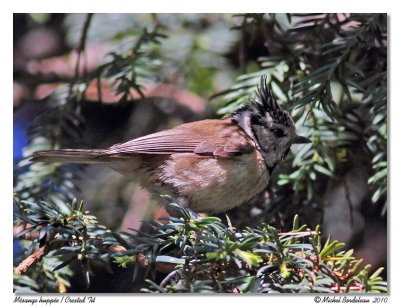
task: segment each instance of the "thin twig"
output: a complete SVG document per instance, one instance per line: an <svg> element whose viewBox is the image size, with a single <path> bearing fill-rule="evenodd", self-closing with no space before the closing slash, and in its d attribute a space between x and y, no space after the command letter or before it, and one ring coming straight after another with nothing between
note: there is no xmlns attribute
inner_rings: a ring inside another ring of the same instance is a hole
<svg viewBox="0 0 400 306"><path fill-rule="evenodd" d="M354 223L353 216L353 207L350 195L348 180L348 175L347 172L344 176L344 181L345 197L347 201L349 210L350 222L350 223L353 228Z"/></svg>
<svg viewBox="0 0 400 306"><path fill-rule="evenodd" d="M299 236L301 235L302 237L307 236L315 235L316 232L314 231L303 231L299 232L292 232L280 233L277 235L284 236Z"/></svg>
<svg viewBox="0 0 400 306"><path fill-rule="evenodd" d="M54 248L54 246L52 245L46 244L40 248L21 262L15 270L15 274L17 275L21 275L27 272L32 266L38 262Z"/></svg>
<svg viewBox="0 0 400 306"><path fill-rule="evenodd" d="M151 17L154 23L154 27L155 26L153 31L155 32L156 31L160 28L161 24L159 20L158 19L157 15L154 12L153 14L152 12Z"/></svg>
<svg viewBox="0 0 400 306"><path fill-rule="evenodd" d="M82 30L80 39L79 44L76 50L77 52L77 59L75 67L75 75L74 79L76 80L78 79L80 74L79 72L82 54L84 52L86 44L86 40L89 28L93 15L93 13L88 13L85 20ZM84 73L86 73L86 67L84 67Z"/></svg>

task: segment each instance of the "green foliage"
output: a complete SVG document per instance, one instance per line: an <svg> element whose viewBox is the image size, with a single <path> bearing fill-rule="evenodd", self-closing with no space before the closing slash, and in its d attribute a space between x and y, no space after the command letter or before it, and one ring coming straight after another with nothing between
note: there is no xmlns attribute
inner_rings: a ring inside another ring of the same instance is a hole
<svg viewBox="0 0 400 306"><path fill-rule="evenodd" d="M377 185L377 188L372 197L372 202L376 203L379 199L386 196L387 190L387 162L385 157L384 159L384 154L382 153L377 154L372 161L373 163L373 168L375 171L374 175L369 179L368 183ZM386 206L384 206L384 211L383 209L382 214L386 214Z"/></svg>
<svg viewBox="0 0 400 306"><path fill-rule="evenodd" d="M161 78L197 94L205 98L207 98L222 87L218 79L226 79L230 80L233 69L232 65L226 56L237 39L237 33L230 31L229 26L232 22L231 18L222 14L178 14L174 15L160 14L156 16L162 24L165 31L168 31L168 36L160 47L159 54L164 64L160 71Z"/></svg>
<svg viewBox="0 0 400 306"><path fill-rule="evenodd" d="M84 99L86 90L92 80L98 80L99 97L101 97L101 80L107 80L115 86L115 94L120 96L120 102L126 101L132 94L131 89L143 97L142 89L142 83L154 77L154 73L159 61L152 58L153 54L149 51L149 45L159 44L159 39L166 36L158 32L160 27L156 24L151 32L146 28L134 39L131 46L126 50L115 51L110 54L105 63L99 66L91 75L82 77L77 73L74 80L46 98L41 109L34 122L28 131L29 143L23 153L25 158L20 162L16 171L16 181L14 190L21 199L38 201L46 199L62 207L63 203L71 202L74 197L74 192L77 188L73 183L77 177L77 170L83 167L69 166L57 164L30 163L29 159L32 153L39 150L56 149L63 147L73 147L82 143L82 135L84 127L84 119L81 115L81 104ZM86 36L86 32L81 34L82 38ZM89 28L84 28L85 32Z"/></svg>
<svg viewBox="0 0 400 306"><path fill-rule="evenodd" d="M68 266L62 267L55 271L53 270L63 262L59 258L50 256L45 256L43 260L29 270L27 274L19 275L14 274L13 288L15 293L66 293L71 284L69 280L73 275L73 271Z"/></svg>
<svg viewBox="0 0 400 306"><path fill-rule="evenodd" d="M321 293L344 292L386 292L386 284L379 275L382 269L377 270L373 275L369 275L370 266L361 267L362 260L358 260L352 256L352 251L343 251L344 243L328 240L322 246L319 228L312 231L304 225L300 227L296 216L292 231L285 233L265 224L240 231L229 225L224 225L219 218L211 217L198 217L188 210L183 208L172 199L168 198L177 216L168 218L166 225L156 222L147 224L153 228L153 233L138 232L134 234L125 232L113 233L98 225L95 217L89 215L75 202L68 206L69 212L61 215L55 214L52 204L23 202L18 204L25 214L16 214L16 223L33 224L26 230L20 233L18 237L23 237L29 233L37 233L36 237L31 246L38 244L36 239L57 247L51 250L41 264L43 271L39 273L37 267L31 272L32 278L28 276L16 276L15 288L16 292L55 292L61 289L53 286L61 283L64 289L69 286L68 277L72 274L68 267L72 262L78 262L88 286L92 276L93 263L113 274L112 262L118 263L119 267L133 270L133 281L138 281L138 272L143 266L152 277L147 279L148 286L142 289L146 292L172 292L176 293L195 292L200 293L223 292L263 293L282 292L308 292ZM156 284L154 277L159 269L169 274ZM122 245L123 251L113 252L111 246ZM44 289L43 281L54 285Z"/></svg>
<svg viewBox="0 0 400 306"><path fill-rule="evenodd" d="M328 184L344 174L349 165L365 162L369 164L371 176L369 182L375 190L371 195L372 203L381 202L382 214L386 212L387 168L386 153L387 147L387 14L246 14L237 29L245 30L251 27L254 32L259 32L267 48L266 55L258 59L259 67L258 71L241 75L233 87L215 96L222 96L227 104L219 110L220 114L230 113L248 101L246 97L254 91L261 75L267 75L268 82L278 101L290 110L301 133L313 139L313 145L304 145L292 160L293 170L290 174L281 174L278 184L292 184L296 193L304 192L309 200L315 200L318 187L323 180Z"/></svg>
<svg viewBox="0 0 400 306"><path fill-rule="evenodd" d="M74 274L69 267L74 262L81 266L86 284L89 287L93 262L101 263L104 269L112 272L108 257L108 246L117 243L104 226L98 226L96 217L88 215L75 200L74 192L79 189L75 184L80 167L56 164L31 163L29 159L32 153L39 150L54 149L62 147L74 147L77 143L81 144L84 125L84 119L81 115L81 104L84 99L85 93L91 81L97 79L99 83L105 78L115 85L116 95L121 94L121 102L131 96L131 88L142 96L141 83L153 77L156 65L160 63L152 58L152 54L148 49L148 44L157 44L164 35L158 32L159 27L155 26L150 32L145 28L134 40L130 49L111 53L108 60L90 75L82 77L77 73L74 80L45 99L42 107L28 131L29 142L23 153L25 158L19 162L16 172L14 191L15 195L14 202L15 209L14 224L25 228L14 237L27 246L24 256L30 256L41 247L45 247L50 254L25 275L15 275L14 285L16 292L64 292L69 285L68 279ZM83 32L82 37L87 35Z"/></svg>
<svg viewBox="0 0 400 306"><path fill-rule="evenodd" d="M18 193L18 197L25 200L37 201L41 199L46 199L62 207L64 203L72 200L75 186L72 182L77 176L76 172L76 167L66 166L62 166L58 164L33 164L28 161L33 152L40 150L53 149L62 147L66 145L73 145L74 141L78 141L82 138L83 119L80 115L79 110L79 101L82 94L79 86L73 86L73 91L66 86L55 92L44 101L44 105L35 118L34 122L28 131L29 141L23 152L25 158L19 162L16 172L16 182L13 190Z"/></svg>
<svg viewBox="0 0 400 306"><path fill-rule="evenodd" d="M109 55L109 60L105 63L97 68L97 70L93 73L92 78L97 78L99 85L99 97L101 97L101 88L100 83L102 79L107 78L115 87L115 95L121 95L120 102L125 102L129 99L136 100L131 91L132 90L144 98L141 84L145 81L154 78L157 66L160 66L160 61L153 58L152 49L153 44L160 44L160 40L167 36L159 32L159 26L157 23L151 31L144 27L142 34L140 33L130 48L121 52L111 52Z"/></svg>
<svg viewBox="0 0 400 306"><path fill-rule="evenodd" d="M159 285L149 280L150 291L182 293L191 292L203 293L220 292L266 293L279 292L302 292L329 293L336 292L385 292L385 282L377 274L368 276L369 266L361 268L361 261L354 258L351 251L342 251L344 244L337 241L328 241L321 246L319 229L312 231L304 225L299 227L295 225L292 231L287 233L280 233L274 228L265 224L255 228L247 228L242 231L223 225L219 219L207 217L203 218L194 216L172 201L170 205L174 206L180 218L170 218L168 223L157 228L155 235L144 240L139 234L136 241L143 242L133 246L136 251L144 253L150 252L156 263L161 256L161 262L175 263L175 267Z"/></svg>
<svg viewBox="0 0 400 306"><path fill-rule="evenodd" d="M25 240L28 246L24 255L30 255L40 247L44 246L48 249L49 255L46 260L41 263L41 268L33 271L34 280L30 280L25 276L16 276L17 280L15 289L19 292L25 291L24 284L34 290L41 288L44 292L56 292L54 286L61 281L65 287L69 287L68 278L72 273L70 269L63 269L76 260L82 268L88 286L90 282L91 265L94 261L102 263L104 268L112 271L107 258L108 251L105 246L118 243L104 226L98 225L97 218L88 214L88 212L83 210L83 205L74 200L71 204L63 203L62 207L52 202L41 201L37 202L25 201L14 198L15 215L14 225L25 226L24 230L20 231L14 238ZM32 281L34 285L30 285Z"/></svg>

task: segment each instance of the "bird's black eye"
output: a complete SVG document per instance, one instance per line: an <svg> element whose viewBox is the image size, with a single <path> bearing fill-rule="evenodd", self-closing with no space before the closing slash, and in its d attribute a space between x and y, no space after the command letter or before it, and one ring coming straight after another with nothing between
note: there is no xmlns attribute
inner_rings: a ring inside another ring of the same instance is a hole
<svg viewBox="0 0 400 306"><path fill-rule="evenodd" d="M275 136L280 138L286 136L284 133L285 132L281 129L274 129L272 130L275 135Z"/></svg>

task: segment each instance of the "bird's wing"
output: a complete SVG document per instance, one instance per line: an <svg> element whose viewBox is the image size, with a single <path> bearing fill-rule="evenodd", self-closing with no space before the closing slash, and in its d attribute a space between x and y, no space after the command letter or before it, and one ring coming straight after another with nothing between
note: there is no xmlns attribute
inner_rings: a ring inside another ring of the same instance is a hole
<svg viewBox="0 0 400 306"><path fill-rule="evenodd" d="M253 143L241 129L230 121L230 119L224 120L205 120L181 125L175 128L144 136L127 142L114 145L104 151L106 155L152 154L159 155L181 153L193 153L204 156L227 157L250 153L255 149Z"/></svg>

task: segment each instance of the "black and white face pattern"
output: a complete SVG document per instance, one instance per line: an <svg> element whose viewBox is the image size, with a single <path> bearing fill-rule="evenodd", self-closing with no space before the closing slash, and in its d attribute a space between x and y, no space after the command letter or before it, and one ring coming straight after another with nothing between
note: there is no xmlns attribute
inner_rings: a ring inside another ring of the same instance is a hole
<svg viewBox="0 0 400 306"><path fill-rule="evenodd" d="M254 140L262 154L268 166L273 168L280 160L284 159L289 152L291 144L295 141L296 133L294 122L287 112L282 109L277 103L267 87L265 78L262 78L261 83L256 93L257 99L251 99L251 101L233 114L233 120Z"/></svg>
<svg viewBox="0 0 400 306"><path fill-rule="evenodd" d="M255 119L252 120L252 129L257 142L261 150L265 155L267 159L267 164L275 164L276 162L285 158L289 151L295 135L295 128L293 123L289 124L288 125L273 121L270 114L266 113L264 117L259 120Z"/></svg>

